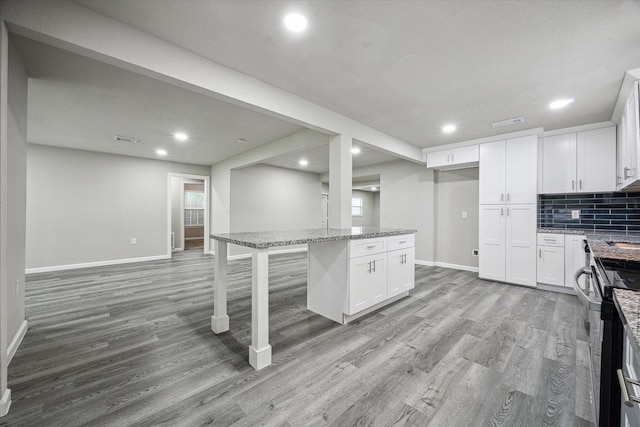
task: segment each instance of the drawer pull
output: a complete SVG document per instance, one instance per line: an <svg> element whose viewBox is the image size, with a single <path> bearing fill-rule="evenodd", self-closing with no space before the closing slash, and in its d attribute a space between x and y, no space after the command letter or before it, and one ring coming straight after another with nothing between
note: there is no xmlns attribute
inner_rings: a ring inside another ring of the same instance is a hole
<svg viewBox="0 0 640 427"><path fill-rule="evenodd" d="M400 240L399 244L404 244L408 242L405 240L401 241Z"/></svg>
<svg viewBox="0 0 640 427"><path fill-rule="evenodd" d="M629 382L636 385L640 385L640 381L626 377L625 378L624 374L621 369L617 369L617 374L620 387L622 393L622 397L625 405L629 407L633 407L633 402L640 403L640 399L636 396L629 394L628 386L627 382Z"/></svg>
<svg viewBox="0 0 640 427"><path fill-rule="evenodd" d="M373 245L370 245L365 248L369 249L373 249L377 246Z"/></svg>

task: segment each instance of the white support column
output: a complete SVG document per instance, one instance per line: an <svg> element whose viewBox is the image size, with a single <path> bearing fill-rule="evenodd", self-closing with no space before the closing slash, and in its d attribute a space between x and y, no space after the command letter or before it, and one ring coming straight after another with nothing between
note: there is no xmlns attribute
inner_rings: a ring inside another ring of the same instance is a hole
<svg viewBox="0 0 640 427"><path fill-rule="evenodd" d="M271 360L272 350L269 344L269 297L268 274L268 248L263 249L253 249L252 252L252 340L249 350L249 362L257 370L261 369L271 364Z"/></svg>
<svg viewBox="0 0 640 427"><path fill-rule="evenodd" d="M227 314L227 243L219 240L215 240L215 257L216 267L214 281L214 314L211 319L211 327L214 333L218 334L229 330L229 318Z"/></svg>
<svg viewBox="0 0 640 427"><path fill-rule="evenodd" d="M330 159L329 182L329 228L351 228L352 224L351 208L352 188L352 139L350 135L341 134L334 137L330 140Z"/></svg>

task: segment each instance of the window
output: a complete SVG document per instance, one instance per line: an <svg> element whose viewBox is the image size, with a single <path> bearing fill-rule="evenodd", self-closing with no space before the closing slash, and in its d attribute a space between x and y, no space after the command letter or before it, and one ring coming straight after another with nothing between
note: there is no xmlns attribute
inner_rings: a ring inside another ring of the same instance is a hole
<svg viewBox="0 0 640 427"><path fill-rule="evenodd" d="M352 198L352 216L363 216L363 199L361 198Z"/></svg>
<svg viewBox="0 0 640 427"><path fill-rule="evenodd" d="M197 191L185 191L184 194L184 226L204 226L204 193Z"/></svg>

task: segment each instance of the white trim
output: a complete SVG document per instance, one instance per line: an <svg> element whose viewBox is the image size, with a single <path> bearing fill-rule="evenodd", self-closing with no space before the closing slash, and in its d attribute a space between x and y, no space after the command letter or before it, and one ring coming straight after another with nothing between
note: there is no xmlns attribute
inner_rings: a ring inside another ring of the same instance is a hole
<svg viewBox="0 0 640 427"><path fill-rule="evenodd" d="M414 262L416 265L429 266L431 267L434 266L434 262L432 261L428 261L415 259Z"/></svg>
<svg viewBox="0 0 640 427"><path fill-rule="evenodd" d="M122 259L91 262L83 263L62 265L32 268L28 268L25 270L25 274L41 273L76 269L94 267L140 262L172 258L170 255L158 255L156 256L151 256L135 258Z"/></svg>
<svg viewBox="0 0 640 427"><path fill-rule="evenodd" d="M409 296L409 291L402 292L403 293L380 302L359 312L352 315L342 314L342 323L343 325L363 316L380 309L392 303Z"/></svg>
<svg viewBox="0 0 640 427"><path fill-rule="evenodd" d="M23 320L19 328L7 349L7 355L8 359L7 364L10 364L12 359L21 343L28 329L28 324L27 320Z"/></svg>
<svg viewBox="0 0 640 427"><path fill-rule="evenodd" d="M8 412L11 405L11 391L10 389L6 389L4 394L0 400L0 417L6 416Z"/></svg>
<svg viewBox="0 0 640 427"><path fill-rule="evenodd" d="M555 285L550 285L541 283L537 283L537 288L545 291L549 291L553 292L566 294L571 295L577 295L572 287L559 286Z"/></svg>
<svg viewBox="0 0 640 427"><path fill-rule="evenodd" d="M452 269L467 271L474 272L479 272L479 268L477 267L468 266L455 264L439 262L434 262L433 265L437 267L447 268Z"/></svg>
<svg viewBox="0 0 640 427"><path fill-rule="evenodd" d="M184 248L180 247L181 248L176 248L172 249L173 252L184 251Z"/></svg>
<svg viewBox="0 0 640 427"><path fill-rule="evenodd" d="M445 149L464 147L472 145L509 139L525 136L535 135L542 136L545 130L541 127L518 131L485 137L455 143L440 145L424 148L422 149L424 161L426 162L426 153L437 151L441 151Z"/></svg>
<svg viewBox="0 0 640 427"><path fill-rule="evenodd" d="M606 122L601 122L583 125L576 126L567 128L548 131L543 132L542 137L554 136L555 135L560 135L577 132L597 129L609 127L616 126L616 123L609 121L604 121Z"/></svg>
<svg viewBox="0 0 640 427"><path fill-rule="evenodd" d="M269 250L267 255L273 255L291 253L301 252L305 252L309 249L306 247L301 248L295 248L285 249ZM245 253L247 254L230 255L226 258L229 260L235 260L242 259L251 258L252 254L250 253Z"/></svg>

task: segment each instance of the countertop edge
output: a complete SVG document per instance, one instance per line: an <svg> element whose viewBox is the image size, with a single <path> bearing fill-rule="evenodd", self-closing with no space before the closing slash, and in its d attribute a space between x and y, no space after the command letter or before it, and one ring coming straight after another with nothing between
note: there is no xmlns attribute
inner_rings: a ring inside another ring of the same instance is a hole
<svg viewBox="0 0 640 427"><path fill-rule="evenodd" d="M614 289L614 303L625 329L626 333L633 348L634 353L640 357L640 292L620 289Z"/></svg>

